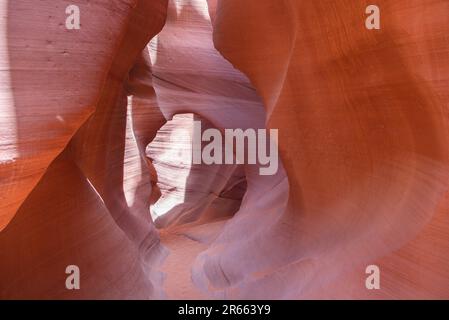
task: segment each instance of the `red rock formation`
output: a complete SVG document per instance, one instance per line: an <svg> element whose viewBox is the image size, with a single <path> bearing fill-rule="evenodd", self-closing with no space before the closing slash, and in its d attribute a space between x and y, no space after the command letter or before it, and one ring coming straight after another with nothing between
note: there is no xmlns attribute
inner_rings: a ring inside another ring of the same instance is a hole
<svg viewBox="0 0 449 320"><path fill-rule="evenodd" d="M167 1L100 1L93 4L87 1L80 6L84 22L79 32L65 30L65 9L50 0L41 4L41 9L49 12L43 17L34 13L34 5L29 2L10 2L6 12L8 19L8 41L10 74L16 126L15 143L5 151L15 148L16 157L1 167L3 179L1 185L3 197L1 214L4 227L21 204L13 220L1 233L0 248L0 296L4 298L20 297L33 298L149 298L157 293L152 284L151 266L162 258L163 250L159 248L157 234L146 211L151 191L147 164L144 160L144 148L162 122L157 118L158 112L149 110L154 102L154 94L148 84L138 82L140 73L145 72L144 58L138 58L148 41L162 28L165 18ZM65 265L76 264L86 272L86 282L79 292L65 290ZM132 109L142 117L134 123L137 132L135 142L130 131L132 118L127 118L126 88L135 94L136 102ZM138 199L128 206L125 194L133 191ZM146 120L145 127L155 123L153 131L143 128L139 121ZM135 154L125 151L131 138ZM27 19L27 15L36 16L37 20ZM128 74L137 60L136 68ZM31 191L40 178L39 184ZM112 25L104 29L102 25Z"/></svg>
<svg viewBox="0 0 449 320"><path fill-rule="evenodd" d="M80 1L82 30L65 30L65 5L41 0L39 12L31 2L17 0L1 3L0 68L0 195L0 298L315 298L449 298L449 242L447 115L449 80L448 2L440 0L427 4L417 0L377 1L382 13L380 30L365 29L365 0L318 1L296 0L172 0ZM191 150L192 119L201 119L206 128L279 128L280 168L275 176L260 176L259 165L192 165L177 155ZM365 289L365 266L376 263L381 269L381 290ZM73 263L81 269L81 290L66 290L64 269Z"/></svg>
<svg viewBox="0 0 449 320"><path fill-rule="evenodd" d="M388 267L383 291L375 292L382 297L447 297L449 285L447 251L443 244L447 238L446 232L436 231L448 229L445 213L437 214L438 208L447 214L444 195L447 189L447 122L446 113L448 80L447 76L449 43L444 32L449 26L444 14L449 9L446 1L436 1L429 6L419 1L378 1L377 5L382 8L382 29L374 32L363 27L366 1L340 1L331 4L326 1L219 1L215 23L214 41L220 52L238 68L248 75L263 98L269 115L269 127L280 128L280 147L290 184L289 207L280 219L272 223L267 231L245 242L210 256L205 263L205 273L209 282L218 284L214 270L220 269L222 275L229 275L230 285L239 289L239 296L250 295L257 288L269 288L271 297L364 297L372 295L361 285L360 276L355 276L357 282L341 283L345 272L362 275L351 269L359 263L366 264L383 256L383 264L394 262L410 275L405 277ZM427 224L426 235L417 238L412 246L403 246L417 235ZM322 290L331 286L336 280L341 282L331 290ZM257 272L263 272L263 277L247 277ZM416 246L427 249L418 254ZM257 243L260 249L258 254L253 253ZM402 247L401 253L390 255ZM432 275L424 273L433 268Z"/></svg>

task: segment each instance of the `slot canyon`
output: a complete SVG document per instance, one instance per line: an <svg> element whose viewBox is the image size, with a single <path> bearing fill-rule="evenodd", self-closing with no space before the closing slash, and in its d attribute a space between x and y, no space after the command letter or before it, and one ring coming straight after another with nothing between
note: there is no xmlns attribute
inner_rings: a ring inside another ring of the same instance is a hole
<svg viewBox="0 0 449 320"><path fill-rule="evenodd" d="M449 0L375 0L381 11L381 29L370 30L365 27L367 0L357 0L1 0L0 14L0 299L449 299ZM201 123L202 133L208 129L277 130L278 164L276 174L260 175L262 163L192 164L194 122ZM366 289L366 267L374 264L380 271L380 289ZM80 289L66 290L67 266L79 267ZM66 7L79 6L80 28L68 31Z"/></svg>

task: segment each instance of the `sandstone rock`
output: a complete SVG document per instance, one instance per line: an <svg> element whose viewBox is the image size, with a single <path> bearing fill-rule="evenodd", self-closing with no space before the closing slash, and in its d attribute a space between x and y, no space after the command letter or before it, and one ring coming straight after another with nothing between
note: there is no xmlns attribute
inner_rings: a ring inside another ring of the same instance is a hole
<svg viewBox="0 0 449 320"><path fill-rule="evenodd" d="M448 144L449 56L447 1L437 0L427 5L418 0L376 1L381 11L381 30L365 29L366 1L343 0L332 2L321 0L116 0L78 1L81 12L81 30L65 29L65 3L43 0L39 4L18 0L0 4L0 162L0 298L120 299L185 298L449 298ZM192 165L189 160L193 120L200 120L206 129L279 129L280 167L274 176L259 175L260 165ZM65 266L74 264L81 268L81 290L65 289ZM373 263L381 269L381 290L365 289L365 267Z"/></svg>

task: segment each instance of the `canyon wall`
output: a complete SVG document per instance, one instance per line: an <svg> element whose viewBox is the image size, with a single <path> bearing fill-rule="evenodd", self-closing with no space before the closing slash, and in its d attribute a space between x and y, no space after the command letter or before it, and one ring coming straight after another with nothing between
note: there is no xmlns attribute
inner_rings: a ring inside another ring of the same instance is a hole
<svg viewBox="0 0 449 320"><path fill-rule="evenodd" d="M157 265L165 251L160 247L157 233L147 212L151 190L150 176L144 154L146 139L152 140L151 135L163 122L151 108L154 103L154 93L149 83L138 83L139 72L132 72L134 64L144 64L143 50L151 38L161 30L165 21L167 1L152 1L83 1L80 5L82 17L80 30L67 30L65 24L67 2L42 1L36 11L36 5L28 1L9 1L3 12L7 20L7 50L8 66L12 104L1 105L14 110L11 117L2 119L15 127L15 133L7 126L2 128L11 141L2 150L2 155L11 158L1 166L3 202L1 212L3 230L0 234L0 297L5 298L150 298L162 294L152 283L160 281L161 275L151 272L151 265ZM76 265L86 273L82 291L70 291L65 288L66 265ZM136 121L136 139L132 133L132 118L127 116L127 93L137 89L135 109L146 122L144 128ZM125 191L135 193L137 200L128 207ZM154 121L156 128L148 131ZM150 88L139 92L145 85Z"/></svg>
<svg viewBox="0 0 449 320"><path fill-rule="evenodd" d="M124 299L185 298L449 298L449 276L448 155L449 53L447 1L376 1L381 10L381 30L368 30L365 25L367 1L249 0L80 0L81 30L67 30L65 25L67 1L41 1L38 9L29 1L18 0L1 3L0 67L0 195L0 298ZM279 168L275 176L260 175L261 164L191 165L193 121L201 121L204 129L278 129ZM367 290L365 267L374 263L381 269L381 290ZM67 265L77 265L81 271L81 290L65 290Z"/></svg>
<svg viewBox="0 0 449 320"><path fill-rule="evenodd" d="M224 56L248 76L262 97L267 110L269 127L278 128L280 149L290 184L289 205L282 217L256 238L207 258L205 275L220 267L225 275L232 274L231 285L243 297L261 287L270 288L273 297L345 297L349 296L414 297L447 297L448 271L447 248L447 209L446 194L448 177L447 172L448 41L446 35L449 25L444 13L449 9L446 1L438 1L428 4L418 1L377 1L376 5L382 9L381 30L369 30L364 27L365 9L370 3L363 1L259 1L218 1L214 31L215 46ZM372 263L382 256L386 271L382 291L369 293L363 286L363 268L357 266ZM248 278L248 274L263 272L263 277ZM398 264L406 277L391 265ZM350 270L354 276L344 277ZM208 276L208 281L214 283L215 279ZM259 248L259 254L254 254L254 248Z"/></svg>

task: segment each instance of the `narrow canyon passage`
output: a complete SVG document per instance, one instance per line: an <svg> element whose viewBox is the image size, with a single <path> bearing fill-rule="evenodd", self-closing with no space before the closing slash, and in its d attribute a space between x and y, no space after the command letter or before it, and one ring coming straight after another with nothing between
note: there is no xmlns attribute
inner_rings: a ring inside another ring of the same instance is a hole
<svg viewBox="0 0 449 320"><path fill-rule="evenodd" d="M79 0L81 29L66 29L65 1L40 0L40 11L28 0L10 0L0 3L0 177L0 299L348 299L449 298L449 40L444 30L449 30L449 1L437 0L425 6L421 0L377 0L382 12L381 29L371 30L365 27L366 0L178 0ZM207 163L206 159L238 155L238 147L227 152L225 139L216 144L225 150L219 157L216 149L195 163L197 124L201 125L200 146L203 151L228 131L276 133L276 139L256 144L259 148L275 141L275 173L261 174L268 164L250 160L250 135L245 150L248 156L238 163ZM377 266L381 275L380 288L368 291L366 267ZM79 268L81 288L67 289L68 266Z"/></svg>
<svg viewBox="0 0 449 320"><path fill-rule="evenodd" d="M169 247L170 253L162 269L166 276L164 287L169 298L185 298L196 295L199 290L192 282L192 267L198 255L214 243L227 221L238 211L248 183L253 190L263 185L266 190L286 178L282 171L275 177L269 177L271 184L265 184L255 175L258 165L191 165L192 141L193 121L201 121L203 132L209 128L229 128L252 129L265 128L266 115L262 101L246 77L232 66L214 47L212 23L209 15L213 8L205 1L170 1L168 7L167 20L163 30L150 43L148 47L152 63L153 85L155 89L159 109L167 120L172 119L162 129L162 134L154 139L147 148L147 155L155 166L158 182L162 189L162 196L151 208L153 219L156 225L162 228L161 243ZM287 194L287 188L278 191ZM186 292L179 288L189 288ZM192 114L180 114L188 112Z"/></svg>

